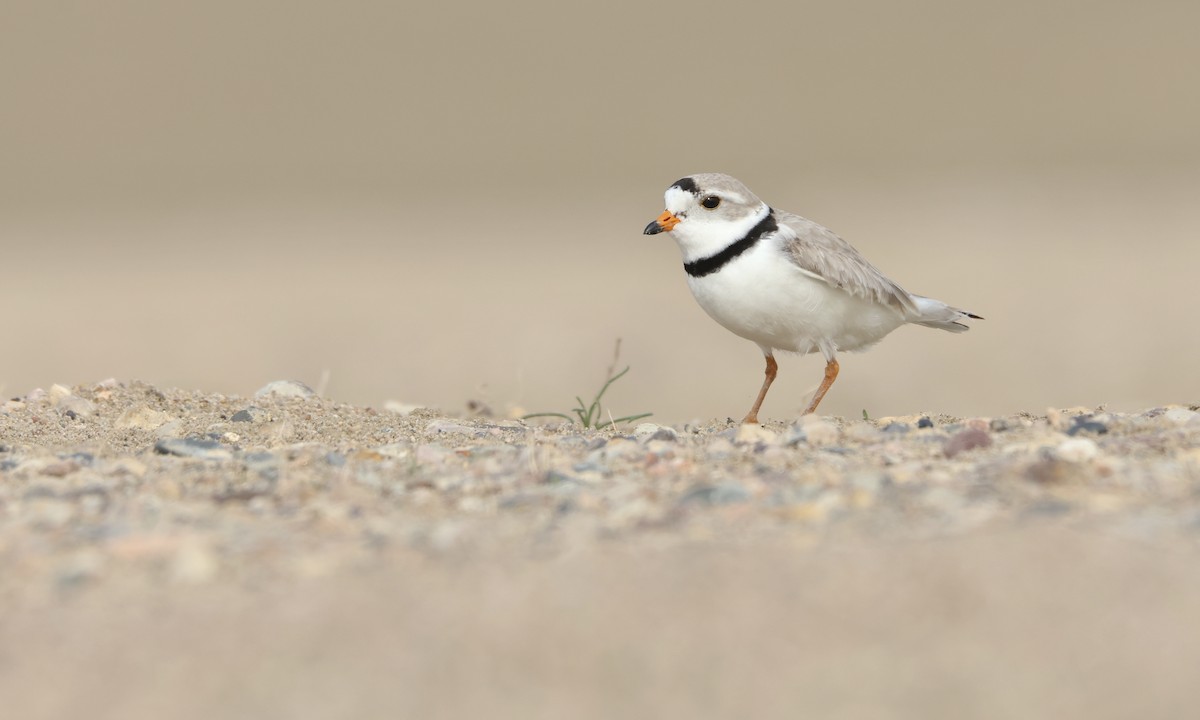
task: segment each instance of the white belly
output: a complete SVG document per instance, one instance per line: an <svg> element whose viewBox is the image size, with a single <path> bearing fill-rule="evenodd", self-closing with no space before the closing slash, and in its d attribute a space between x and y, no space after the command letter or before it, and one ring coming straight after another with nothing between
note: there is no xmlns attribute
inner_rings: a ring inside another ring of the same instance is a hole
<svg viewBox="0 0 1200 720"><path fill-rule="evenodd" d="M715 320L730 331L767 349L806 353L820 350L830 359L838 350L851 351L867 348L905 322L899 312L892 308L849 294L805 273L790 261L772 241L760 243L716 272L700 278L688 277L689 287L701 307Z"/></svg>

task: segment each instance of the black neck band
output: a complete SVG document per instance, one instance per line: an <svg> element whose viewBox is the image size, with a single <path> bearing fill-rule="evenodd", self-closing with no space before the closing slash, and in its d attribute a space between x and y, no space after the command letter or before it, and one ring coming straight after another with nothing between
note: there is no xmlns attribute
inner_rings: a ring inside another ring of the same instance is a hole
<svg viewBox="0 0 1200 720"><path fill-rule="evenodd" d="M745 236L714 255L683 264L688 275L695 277L702 277L718 271L728 263L752 247L765 235L778 229L773 210L769 209L768 213L763 219L747 232Z"/></svg>

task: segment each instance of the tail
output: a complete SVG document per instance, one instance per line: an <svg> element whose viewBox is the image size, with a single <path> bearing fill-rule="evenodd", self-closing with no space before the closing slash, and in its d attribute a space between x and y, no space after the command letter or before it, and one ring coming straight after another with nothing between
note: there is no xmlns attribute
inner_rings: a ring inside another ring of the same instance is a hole
<svg viewBox="0 0 1200 720"><path fill-rule="evenodd" d="M917 310L917 316L909 322L929 327L957 333L967 331L969 326L960 321L966 319L983 319L981 316L953 307L934 299L917 295L910 295Z"/></svg>

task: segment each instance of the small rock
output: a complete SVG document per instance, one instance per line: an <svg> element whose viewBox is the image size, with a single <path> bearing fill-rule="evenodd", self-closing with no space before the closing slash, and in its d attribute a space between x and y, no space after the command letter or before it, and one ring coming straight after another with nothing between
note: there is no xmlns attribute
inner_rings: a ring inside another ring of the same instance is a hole
<svg viewBox="0 0 1200 720"><path fill-rule="evenodd" d="M159 440L155 445L154 449L156 453L181 457L186 457L205 460L226 460L232 458L232 453L219 442L211 440L192 438L173 438Z"/></svg>
<svg viewBox="0 0 1200 720"><path fill-rule="evenodd" d="M49 465L41 469L41 474L54 477L63 477L77 471L81 468L80 464L74 460L63 460Z"/></svg>
<svg viewBox="0 0 1200 720"><path fill-rule="evenodd" d="M813 446L824 446L831 445L837 442L839 438L839 430L833 423L819 419L807 420L803 419L788 430L783 439L786 445L793 446L803 442Z"/></svg>
<svg viewBox="0 0 1200 720"><path fill-rule="evenodd" d="M964 452L978 448L985 448L991 446L992 440L988 432L977 428L970 428L961 431L947 439L943 447L943 452L947 458L952 458Z"/></svg>
<svg viewBox="0 0 1200 720"><path fill-rule="evenodd" d="M233 422L239 422L262 423L270 420L271 416L269 412L261 408L254 406L250 406L237 412L229 418Z"/></svg>
<svg viewBox="0 0 1200 720"><path fill-rule="evenodd" d="M1095 420L1090 416L1077 416L1072 419L1070 427L1066 431L1069 436L1074 436L1080 433L1087 433L1104 434L1108 432L1107 426L1103 423Z"/></svg>
<svg viewBox="0 0 1200 720"><path fill-rule="evenodd" d="M647 443L653 440L658 440L674 442L678 440L678 434L673 428L652 423L640 423L633 431L634 437L643 443Z"/></svg>
<svg viewBox="0 0 1200 720"><path fill-rule="evenodd" d="M1181 425L1192 421L1200 417L1200 414L1187 408L1179 407L1175 407L1167 410L1162 416L1170 421Z"/></svg>
<svg viewBox="0 0 1200 720"><path fill-rule="evenodd" d="M143 404L124 411L117 419L113 425L118 429L151 430L158 428L171 421L172 417L168 413L155 410Z"/></svg>
<svg viewBox="0 0 1200 720"><path fill-rule="evenodd" d="M918 429L924 429L933 428L934 424L931 418L926 416L920 418L917 425Z"/></svg>
<svg viewBox="0 0 1200 720"><path fill-rule="evenodd" d="M280 398L298 398L307 399L316 397L316 393L312 388L301 382L292 380L277 380L269 383L255 392L255 396L260 398L273 396Z"/></svg>
<svg viewBox="0 0 1200 720"><path fill-rule="evenodd" d="M56 404L59 412L72 418L84 418L92 416L95 412L95 405L89 400L73 395L69 395L61 399Z"/></svg>
<svg viewBox="0 0 1200 720"><path fill-rule="evenodd" d="M1044 456L1029 466L1027 472L1031 480L1040 484L1049 485L1059 485L1076 484L1085 481L1085 468L1079 463L1069 462L1060 458L1054 452L1047 452Z"/></svg>
<svg viewBox="0 0 1200 720"><path fill-rule="evenodd" d="M1061 443L1055 448L1054 453L1057 458L1072 463L1080 463L1092 460L1099 454L1099 449L1096 443L1088 438L1072 438Z"/></svg>

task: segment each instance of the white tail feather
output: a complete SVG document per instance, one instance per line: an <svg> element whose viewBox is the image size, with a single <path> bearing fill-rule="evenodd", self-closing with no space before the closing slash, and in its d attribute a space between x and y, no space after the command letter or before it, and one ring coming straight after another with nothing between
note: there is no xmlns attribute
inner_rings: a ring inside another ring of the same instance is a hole
<svg viewBox="0 0 1200 720"><path fill-rule="evenodd" d="M911 295L918 313L910 322L928 327L959 333L967 331L969 326L960 321L967 319L982 319L980 316L948 305L935 299L917 295Z"/></svg>

